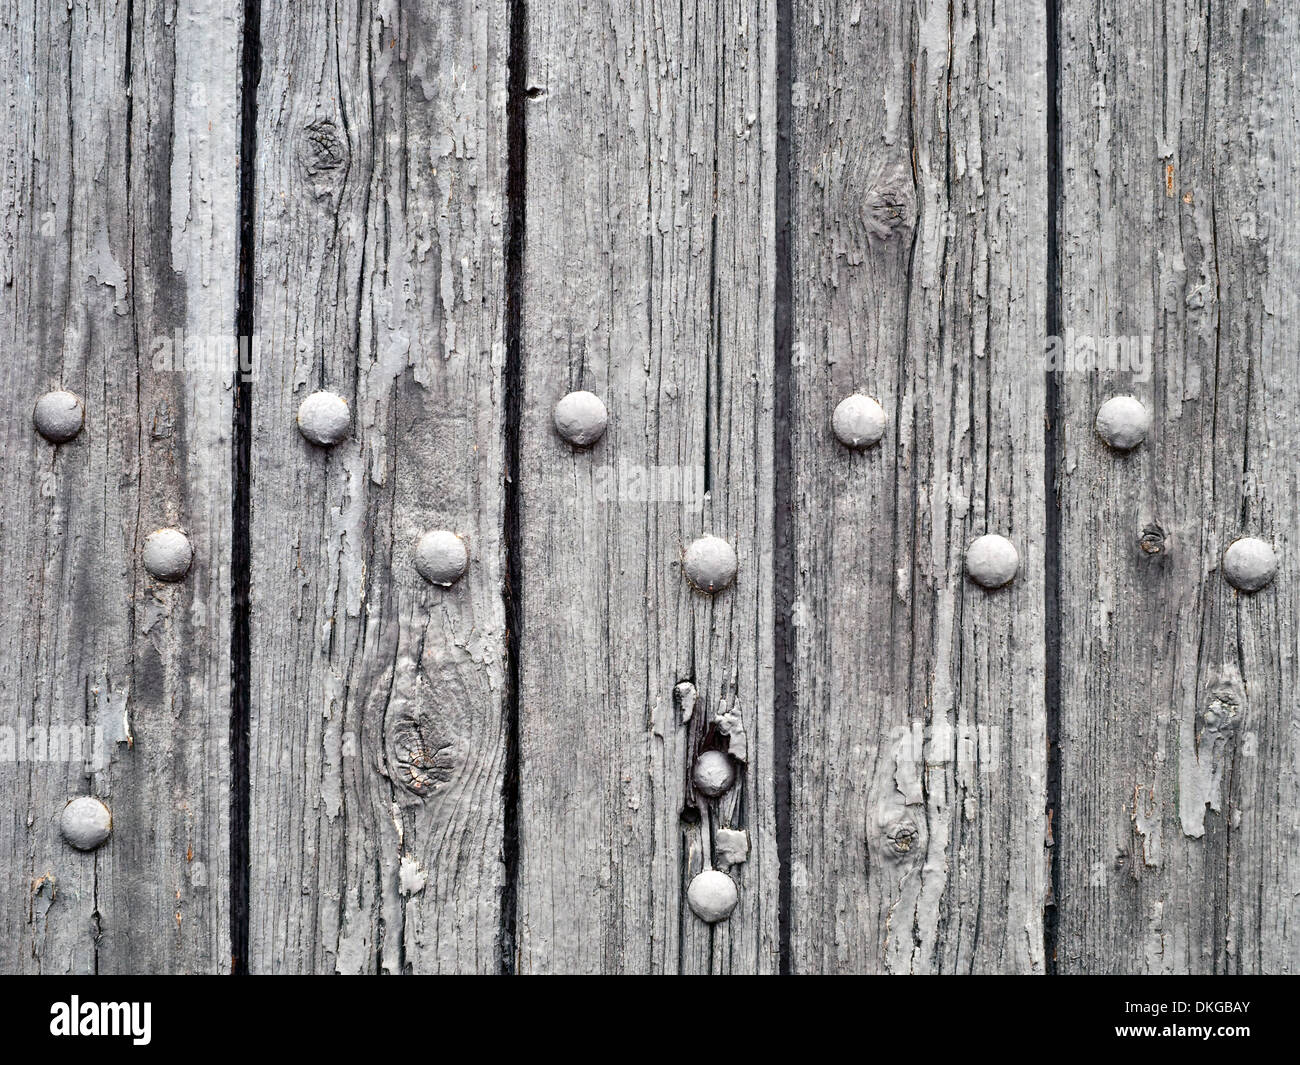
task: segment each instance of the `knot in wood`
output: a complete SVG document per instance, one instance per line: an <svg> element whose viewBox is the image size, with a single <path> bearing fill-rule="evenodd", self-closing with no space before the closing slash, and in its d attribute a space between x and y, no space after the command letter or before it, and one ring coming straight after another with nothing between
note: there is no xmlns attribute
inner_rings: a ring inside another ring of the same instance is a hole
<svg viewBox="0 0 1300 1065"><path fill-rule="evenodd" d="M868 188L863 207L863 224L868 243L878 241L883 242L911 232L915 224L916 210L915 185L909 161L898 160L884 168Z"/></svg>
<svg viewBox="0 0 1300 1065"><path fill-rule="evenodd" d="M399 717L392 727L392 746L396 771L394 775L396 781L416 795L423 795L435 791L452 779L455 767L452 742L427 714L408 715Z"/></svg>
<svg viewBox="0 0 1300 1065"><path fill-rule="evenodd" d="M885 838L888 844L888 851L897 860L901 861L907 858L919 850L919 831L915 823L909 819L904 819L895 822L885 830Z"/></svg>
<svg viewBox="0 0 1300 1065"><path fill-rule="evenodd" d="M1235 694L1228 690L1221 689L1209 692L1209 699L1202 713L1203 731L1224 735L1236 731L1242 711L1242 707Z"/></svg>
<svg viewBox="0 0 1300 1065"><path fill-rule="evenodd" d="M309 178L315 178L341 168L347 157L347 148L337 131L337 125L330 119L319 119L308 124L303 131L299 148L299 160Z"/></svg>
<svg viewBox="0 0 1300 1065"><path fill-rule="evenodd" d="M1144 553L1151 555L1157 555L1163 553L1166 548L1166 534L1162 527L1154 523L1145 526L1139 540L1139 545Z"/></svg>

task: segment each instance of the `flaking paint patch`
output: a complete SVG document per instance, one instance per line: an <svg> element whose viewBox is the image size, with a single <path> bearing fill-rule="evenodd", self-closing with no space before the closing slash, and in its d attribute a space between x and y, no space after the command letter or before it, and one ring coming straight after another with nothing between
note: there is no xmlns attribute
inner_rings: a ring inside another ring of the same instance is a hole
<svg viewBox="0 0 1300 1065"><path fill-rule="evenodd" d="M129 291L126 272L113 254L109 242L107 231L102 229L97 235L93 248L88 252L85 262L87 279L114 289L114 313L120 315L125 315L129 309Z"/></svg>
<svg viewBox="0 0 1300 1065"><path fill-rule="evenodd" d="M322 798L326 816L332 821L340 817L343 807L343 777L344 739L342 732L344 682L335 670L331 669L324 672L321 711L323 719L322 744L323 771L322 778Z"/></svg>
<svg viewBox="0 0 1300 1065"><path fill-rule="evenodd" d="M1190 838L1202 838L1205 833L1205 812L1207 807L1217 813L1222 812L1222 784L1235 747L1235 738L1247 710L1245 687L1235 666L1227 666L1208 677L1202 689L1201 703L1194 714L1185 715L1180 732L1179 794L1180 820L1184 834Z"/></svg>
<svg viewBox="0 0 1300 1065"><path fill-rule="evenodd" d="M54 904L57 894L57 878L53 875L48 873L33 880L29 901L28 922L32 929L33 942L38 942L44 939L48 913Z"/></svg>
<svg viewBox="0 0 1300 1065"><path fill-rule="evenodd" d="M1131 817L1135 830L1140 835L1141 856L1144 865L1151 868L1159 868L1161 864L1163 845L1161 808L1157 796L1155 783L1145 786L1139 782L1134 788L1132 799Z"/></svg>
<svg viewBox="0 0 1300 1065"><path fill-rule="evenodd" d="M354 974L364 972L372 953L371 943L367 931L370 927L368 913L364 910L355 913L351 909L344 915L340 931L335 961L335 971L340 974Z"/></svg>
<svg viewBox="0 0 1300 1065"><path fill-rule="evenodd" d="M732 865L744 863L748 859L749 847L747 831L728 828L719 828L715 834L714 843L714 859L720 865Z"/></svg>
<svg viewBox="0 0 1300 1065"><path fill-rule="evenodd" d="M725 702L720 702L718 715L715 720L718 731L728 739L728 752L735 761L743 763L748 762L748 739L739 709L726 710Z"/></svg>
<svg viewBox="0 0 1300 1065"><path fill-rule="evenodd" d="M427 883L427 874L416 858L409 855L403 855L400 862L399 877L399 885L401 894L408 897L423 891Z"/></svg>
<svg viewBox="0 0 1300 1065"><path fill-rule="evenodd" d="M133 741L129 716L129 688L114 691L110 681L106 679L103 683L97 684L91 689L95 710L95 720L97 727L103 730L103 742L113 748L120 744L131 745Z"/></svg>
<svg viewBox="0 0 1300 1065"><path fill-rule="evenodd" d="M928 791L921 789L921 758L916 757L912 734L907 732L897 738L882 760L878 780L869 797L871 820L867 828L867 844L872 870L880 870L885 882L897 886L888 910L882 956L887 972L907 973L928 971L934 961L940 921L940 908L948 883L948 837L952 827L948 777L941 773L930 774Z"/></svg>
<svg viewBox="0 0 1300 1065"><path fill-rule="evenodd" d="M685 681L676 685L673 694L674 701L678 709L681 724L687 724L691 720L698 697L698 692L694 684Z"/></svg>

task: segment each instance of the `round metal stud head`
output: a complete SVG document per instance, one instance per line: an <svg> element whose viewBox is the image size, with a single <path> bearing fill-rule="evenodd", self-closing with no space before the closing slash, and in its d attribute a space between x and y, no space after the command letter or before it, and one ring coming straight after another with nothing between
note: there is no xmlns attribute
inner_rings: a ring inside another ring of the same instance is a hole
<svg viewBox="0 0 1300 1065"><path fill-rule="evenodd" d="M62 443L73 439L81 430L84 424L84 405L81 399L73 393L61 390L47 393L39 398L33 412L34 424L43 437L54 443Z"/></svg>
<svg viewBox="0 0 1300 1065"><path fill-rule="evenodd" d="M1144 440L1150 428L1152 415L1139 400L1131 396L1116 396L1105 401L1099 408L1096 419L1096 432L1112 448L1123 451L1132 450Z"/></svg>
<svg viewBox="0 0 1300 1065"><path fill-rule="evenodd" d="M154 531L147 536L144 543L143 559L146 570L155 578L166 581L178 581L186 575L192 563L193 549L186 535L176 528L166 528Z"/></svg>
<svg viewBox="0 0 1300 1065"><path fill-rule="evenodd" d="M415 565L418 572L431 583L445 587L453 585L467 570L469 559L466 544L460 536L448 530L433 530L423 534L416 546Z"/></svg>
<svg viewBox="0 0 1300 1065"><path fill-rule="evenodd" d="M1018 553L1014 545L1006 538L995 534L988 534L977 538L969 545L966 555L966 570L972 579L986 588L998 588L1008 583L1015 577L1019 562Z"/></svg>
<svg viewBox="0 0 1300 1065"><path fill-rule="evenodd" d="M737 572L737 558L734 550L728 542L713 535L705 535L692 542L687 548L684 555L684 571L688 581L697 589L710 595L726 588L732 584Z"/></svg>
<svg viewBox="0 0 1300 1065"><path fill-rule="evenodd" d="M696 761L693 772L693 782L697 791L711 799L720 796L733 785L735 778L735 770L731 759L726 753L716 750L709 750L700 754Z"/></svg>
<svg viewBox="0 0 1300 1065"><path fill-rule="evenodd" d="M350 413L347 402L339 395L326 391L318 391L306 397L300 405L297 416L298 427L303 436L312 443L324 447L331 446L342 440L348 433L350 426Z"/></svg>
<svg viewBox="0 0 1300 1065"><path fill-rule="evenodd" d="M691 909L699 919L710 924L725 920L731 915L738 902L738 887L729 875L717 870L704 870L693 878L687 889L687 900Z"/></svg>
<svg viewBox="0 0 1300 1065"><path fill-rule="evenodd" d="M557 404L553 413L553 419L556 429L563 438L575 447L589 447L603 436L608 422L607 410L601 399L589 391L575 391L562 398Z"/></svg>
<svg viewBox="0 0 1300 1065"><path fill-rule="evenodd" d="M1253 537L1246 537L1235 540L1225 552L1223 558L1223 570L1225 578L1235 587L1243 591L1252 592L1260 590L1272 581L1278 569L1278 559L1271 545L1264 541Z"/></svg>
<svg viewBox="0 0 1300 1065"><path fill-rule="evenodd" d="M97 798L86 796L72 798L65 806L60 817L60 828L66 841L79 850L87 851L95 849L110 836L112 825L111 814L107 806Z"/></svg>
<svg viewBox="0 0 1300 1065"><path fill-rule="evenodd" d="M839 442L852 450L863 450L879 442L886 428L886 415L880 403L871 397L861 394L854 394L845 398L837 405L832 418L832 428Z"/></svg>

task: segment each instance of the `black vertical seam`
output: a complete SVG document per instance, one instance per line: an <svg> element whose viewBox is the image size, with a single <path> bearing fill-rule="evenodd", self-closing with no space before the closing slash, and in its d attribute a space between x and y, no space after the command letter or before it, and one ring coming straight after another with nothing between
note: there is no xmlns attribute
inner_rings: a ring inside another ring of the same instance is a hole
<svg viewBox="0 0 1300 1065"><path fill-rule="evenodd" d="M793 275L791 223L793 185L791 128L793 69L793 0L776 0L776 140L774 342L774 437L773 504L774 527L774 747L778 890L779 973L791 973L791 889L793 716L795 711L793 610L796 576L793 527L793 450L792 419Z"/></svg>
<svg viewBox="0 0 1300 1065"><path fill-rule="evenodd" d="M232 472L232 570L230 770L230 890L231 972L245 975L249 970L250 837L249 832L250 782L251 659L250 614L251 560L251 486L252 394L251 363L244 355L251 354L254 329L254 287L255 162L257 111L257 92L261 69L260 0L244 0L240 72L240 144L238 164L238 271L236 305L237 364L234 373Z"/></svg>
<svg viewBox="0 0 1300 1065"><path fill-rule="evenodd" d="M1050 366L1045 367L1045 457L1044 466L1046 511L1045 594L1045 700L1047 755L1046 808L1048 839L1048 890L1043 917L1045 970L1050 974L1058 973L1057 954L1059 939L1059 859L1062 838L1060 730L1061 708L1060 653L1061 642L1060 589L1061 520L1058 454L1061 444L1060 420L1061 412L1059 381ZM1047 0L1047 188L1046 337L1061 336L1061 276L1059 242L1062 161L1060 127L1060 0Z"/></svg>
<svg viewBox="0 0 1300 1065"><path fill-rule="evenodd" d="M518 484L521 452L520 437L523 404L522 327L523 303L523 259L526 211L527 0L510 0L506 120L507 160L507 226L505 256L505 363L503 371L505 476L503 510L505 569L503 596L506 627L506 688L503 707L506 742L506 767L503 785L503 846L504 880L501 901L499 944L501 973L511 974L517 970L517 910L520 842L519 814L520 798L520 661L523 580L521 523Z"/></svg>

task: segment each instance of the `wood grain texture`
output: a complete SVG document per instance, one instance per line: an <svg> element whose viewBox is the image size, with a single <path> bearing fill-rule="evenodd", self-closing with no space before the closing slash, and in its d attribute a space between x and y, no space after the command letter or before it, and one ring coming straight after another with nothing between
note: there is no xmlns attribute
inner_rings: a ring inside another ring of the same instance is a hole
<svg viewBox="0 0 1300 1065"><path fill-rule="evenodd" d="M1045 890L1044 521L1044 381L1040 357L1046 294L1046 28L1040 4L867 4L828 2L795 5L792 96L793 212L792 500L794 527L791 969L796 972L1038 972L1044 968L1042 918ZM830 428L835 404L854 391L878 397L889 419L882 443L858 455L839 445ZM1007 536L1019 550L1020 570L1011 586L991 593L964 577L965 546L986 531Z"/></svg>
<svg viewBox="0 0 1300 1065"><path fill-rule="evenodd" d="M526 235L523 282L523 408L520 480L522 575L518 963L520 972L771 972L778 966L772 694L772 463L775 122L774 8L765 0L593 7L569 1L528 5ZM741 838L721 832L747 833L748 859L729 865L741 900L729 920L711 929L689 912L684 895L691 878ZM737 585L712 599L691 590L682 577L681 552L703 532L727 538L740 558ZM551 425L553 404L577 388L597 393L609 407L609 431L592 449L575 452ZM701 803L689 783L695 754L712 745L738 756L739 782L717 802ZM673 699L678 684L692 684L697 701Z"/></svg>
<svg viewBox="0 0 1300 1065"><path fill-rule="evenodd" d="M468 0L436 7L387 3L275 5L263 12L257 167L256 321L260 340L253 399L250 969L254 971L496 971L500 965L503 798L502 414L506 5ZM472 558L467 575L449 590L430 586L415 572L411 555L422 532L447 528L465 538ZM330 450L302 439L294 422L301 399L321 388L343 395L352 410L352 435Z"/></svg>
<svg viewBox="0 0 1300 1065"><path fill-rule="evenodd" d="M266 4L247 43L239 0L0 1L0 79L6 114L0 189L0 449L0 972L227 972L245 920L252 972L770 973L1199 972L1300 972L1300 583L1300 380L1296 364L1300 13L1287 4L1055 4L986 1L720 0L710 4L353 0ZM251 261L250 778L232 772L232 592L234 392L239 237L241 45L259 43ZM705 532L726 538L740 559L736 586L710 598L688 586L682 552ZM471 566L451 589L430 586L413 568L415 541L432 528L463 536ZM1108 449L1093 428L1102 401L1131 393L1154 415L1148 440L1128 455ZM1282 566L1267 589L1245 595L1223 579L1222 552L1245 534L1271 542ZM855 391L879 398L889 421L879 446L851 453L831 433L834 406ZM321 388L348 400L352 433L333 449L310 445L295 428L298 404ZM984 532L1006 535L1020 552L1015 582L990 593L965 576L966 547ZM573 449L553 427L554 404L578 388L604 399L609 429L592 448ZM75 794L99 795L114 813L110 841L86 855L60 838L61 807ZM144 537L164 525L185 529L196 555L184 581L154 581L140 563ZM57 448L33 429L34 400L57 387L85 398L84 431ZM735 878L740 905L712 928L690 912L687 885L710 866ZM232 830L231 794L248 796L250 912L232 913ZM698 793L690 772L704 750L727 750L739 779L720 799ZM1048 816L1048 705L1058 700L1060 796ZM789 844L788 897L779 888L778 837Z"/></svg>
<svg viewBox="0 0 1300 1065"><path fill-rule="evenodd" d="M0 71L6 108L0 250L3 257L2 472L4 511L0 519L0 684L5 702L0 736L0 968L7 972L219 972L230 966L228 835L230 627L230 386L235 366L234 319L238 5L217 0L190 4L181 18L168 4L6 3L1 21ZM113 835L97 852L75 852L59 835L59 816L66 801L77 794L97 795L112 809ZM157 527L176 525L188 532L196 555L186 579L171 585L152 580L140 563L143 539ZM62 386L86 400L86 423L79 437L56 448L36 434L31 413L38 395Z"/></svg>
<svg viewBox="0 0 1300 1065"><path fill-rule="evenodd" d="M1063 972L1294 972L1300 967L1298 809L1296 532L1300 516L1296 471L1300 436L1300 387L1295 370L1296 273L1294 171L1300 124L1293 60L1300 37L1300 17L1293 6L1177 3L1160 10L1114 9L1108 4L1063 5L1061 66L1062 190L1062 319L1075 336L1142 338L1151 352L1137 371L1066 372L1061 376L1062 780L1059 965ZM1098 405L1111 394L1136 394L1153 414L1148 442L1128 456L1111 453L1092 431ZM1253 596L1234 591L1220 572L1221 553L1242 534L1272 542L1282 563L1274 584Z"/></svg>

